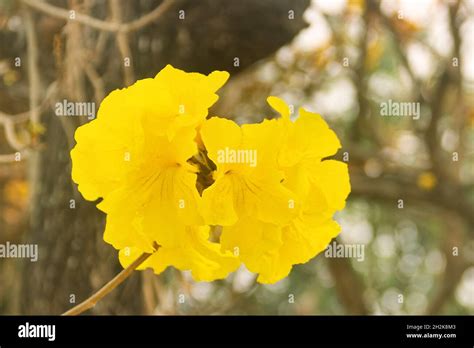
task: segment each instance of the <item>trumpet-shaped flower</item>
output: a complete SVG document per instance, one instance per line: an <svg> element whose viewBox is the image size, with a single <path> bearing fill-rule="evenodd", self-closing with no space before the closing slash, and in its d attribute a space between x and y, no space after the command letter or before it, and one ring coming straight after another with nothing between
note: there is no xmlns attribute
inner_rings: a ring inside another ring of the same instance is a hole
<svg viewBox="0 0 474 348"><path fill-rule="evenodd" d="M214 174L215 182L203 192L203 214L207 224L229 226L235 224L238 220L247 216L256 216L261 221L282 223L288 222L295 213L294 204L295 198L292 192L280 184L284 178L283 173L277 167L277 158L274 145L281 133L276 121L265 121L259 124L247 124L240 127L232 121L219 118L212 118L203 124L200 133L209 158L213 161L217 168Z"/></svg>
<svg viewBox="0 0 474 348"><path fill-rule="evenodd" d="M304 263L325 249L328 244L339 232L340 228L332 219L334 212L344 207L346 198L350 191L349 177L346 164L336 161L323 159L335 154L340 144L335 134L320 116L301 109L299 117L294 123L290 118L290 108L280 99L271 96L268 100L271 106L281 113L281 118L276 121L276 125L279 129L278 136L275 140L274 151L277 158L275 167L283 173L282 186L289 190L300 204L297 214L288 223L281 223L281 220L265 221L255 214L241 218L232 226L224 227L220 242L225 250L238 250L238 254L249 270L259 274L258 282L273 283L287 276L294 264Z"/></svg>
<svg viewBox="0 0 474 348"><path fill-rule="evenodd" d="M89 200L103 199L97 206L108 215L103 239L121 251L121 261L126 267L129 254L140 252L153 252L156 245L160 246L159 256L150 258L146 264L153 268L158 273L170 265L183 269L191 269L196 278L208 280L224 277L238 266L238 262L228 253L220 252L217 244L209 242L209 229L201 227L203 220L199 214L201 198L196 188L197 170L188 160L198 152L195 140L197 127L206 117L208 108L218 98L214 93L226 80L228 73L214 72L208 76L186 73L168 66L153 79L142 80L127 88L113 92L102 102L97 119L79 128L75 135L77 144L71 152L73 180L79 184L79 191ZM183 106L183 113L178 111Z"/></svg>

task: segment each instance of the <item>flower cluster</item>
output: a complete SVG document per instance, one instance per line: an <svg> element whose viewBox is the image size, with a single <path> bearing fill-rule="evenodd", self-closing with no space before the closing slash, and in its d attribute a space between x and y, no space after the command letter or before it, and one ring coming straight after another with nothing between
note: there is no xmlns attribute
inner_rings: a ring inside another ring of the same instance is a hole
<svg viewBox="0 0 474 348"><path fill-rule="evenodd" d="M250 271L259 273L258 282L273 283L287 276L294 264L305 263L324 249L341 228L332 220L334 212L343 208L350 188L347 166L342 162L324 159L335 154L341 146L337 137L320 116L300 108L297 121L290 120L290 109L280 98L268 97L269 104L281 114L281 118L240 126L227 119L216 117L207 119L209 107L219 99L215 92L228 80L228 73L219 71L206 75L185 72L168 65L153 79L140 80L130 87L112 92L102 102L96 119L78 128L75 135L77 143L72 152L72 177L86 200L102 199L97 207L108 215L103 239L118 249L120 262L125 268L143 252L154 253L138 269L151 268L158 274L169 266L191 271L195 280L209 281L225 277L243 262Z"/></svg>

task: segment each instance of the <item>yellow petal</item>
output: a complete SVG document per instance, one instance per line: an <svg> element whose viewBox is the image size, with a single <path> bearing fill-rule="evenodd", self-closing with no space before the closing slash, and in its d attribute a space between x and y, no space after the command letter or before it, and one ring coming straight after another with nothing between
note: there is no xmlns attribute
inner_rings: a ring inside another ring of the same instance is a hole
<svg viewBox="0 0 474 348"><path fill-rule="evenodd" d="M283 173L277 169L275 142L279 141L278 136L280 129L276 121L269 121L240 127L231 121L222 119L212 118L202 126L201 135L209 156L216 164L217 170L214 176L216 181L203 192L203 213L206 223L228 226L234 224L238 219L248 215L253 215L264 221L279 224L288 222L297 212L297 197L290 191L282 185ZM241 162L237 163L228 163L220 160L219 151L229 149L235 151L253 151L255 159L253 164Z"/></svg>
<svg viewBox="0 0 474 348"><path fill-rule="evenodd" d="M256 219L251 217L246 217L238 221L235 225L228 227L224 227L221 237L221 242L223 250L228 250L239 256L249 270L255 273L259 273L272 272L275 265L275 260L278 256L278 251L282 245L281 230L277 225L263 223Z"/></svg>
<svg viewBox="0 0 474 348"><path fill-rule="evenodd" d="M148 235L160 245L169 245L174 243L177 236L175 230L180 228L180 224L187 225L197 225L202 224L202 219L199 213L200 209L200 197L195 186L196 178L196 174L192 173L181 167L175 167L161 171L150 189L151 195L150 199L143 208L144 213L143 228L146 234Z"/></svg>
<svg viewBox="0 0 474 348"><path fill-rule="evenodd" d="M125 209L122 211L108 214L106 220L106 225L104 233L104 241L110 244L115 248L119 250L129 246L133 246L138 248L144 252L152 252L154 249L154 240L143 233L142 222L143 218L140 216L135 216Z"/></svg>
<svg viewBox="0 0 474 348"><path fill-rule="evenodd" d="M295 165L304 160L313 159L320 159L334 155L341 146L336 134L329 128L327 124L321 116L307 111L303 109L299 109L299 118L293 123L281 123L286 130L286 138L281 147L278 160L281 167L289 167Z"/></svg>
<svg viewBox="0 0 474 348"><path fill-rule="evenodd" d="M325 250L330 241L339 234L340 228L337 223L329 219L314 226L303 220L299 219L287 227L282 228L281 232L282 244L278 252L272 254L273 258L268 258L264 267L260 267L257 282L265 284L272 284L279 281L287 276L292 269L293 265L305 263Z"/></svg>
<svg viewBox="0 0 474 348"><path fill-rule="evenodd" d="M239 220L234 226L224 227L221 237L221 243L224 250L229 250L239 254L240 258L249 270L259 274L257 281L261 283L275 283L288 275L293 265L307 262L325 249L329 243L340 231L338 224L332 220L332 215L327 212L326 198L317 186L312 185L306 199L303 203L300 214L287 225L283 226L263 222L255 217L247 217Z"/></svg>
<svg viewBox="0 0 474 348"><path fill-rule="evenodd" d="M159 72L154 79L156 83L162 86L159 91L167 91L171 94L172 105L175 105L175 112L173 121L166 133L170 139L174 136L174 132L183 126L197 126L204 120L208 113L208 108L216 102L219 97L215 93L226 81L230 75L226 72L220 71L215 71L208 76L197 73L187 73L179 69L175 69L171 65L167 65L164 69Z"/></svg>
<svg viewBox="0 0 474 348"><path fill-rule="evenodd" d="M334 155L341 146L338 138L334 131L330 129L326 122L320 115L307 111L301 107L299 111L299 116L295 123L295 137L300 139L306 137L309 141L304 149L311 157L322 158Z"/></svg>
<svg viewBox="0 0 474 348"><path fill-rule="evenodd" d="M240 263L236 257L229 252L221 252L218 244L208 242L209 232L209 227L188 227L182 230L181 242L171 247L164 246L159 248L139 269L152 268L157 275L169 266L173 266L181 270L190 270L193 277L196 281L211 281L224 278L231 272L235 271L238 267ZM123 267L127 267L135 259L141 254L137 248L124 249L120 250L120 261Z"/></svg>
<svg viewBox="0 0 474 348"><path fill-rule="evenodd" d="M242 141L242 132L240 127L233 121L222 118L213 117L206 121L205 121L201 127L200 132L201 138L206 148L209 157L217 166L219 163L219 158L218 153L228 148L231 149L239 149Z"/></svg>
<svg viewBox="0 0 474 348"><path fill-rule="evenodd" d="M257 217L263 221L279 224L287 223L293 216L297 214L299 206L298 198L281 184L278 176L272 176L272 172L268 172L257 177L242 175L238 173L229 173L217 179L218 180L203 192L203 215L206 223L213 225L219 225L228 226L233 224L240 218L248 216L253 216Z"/></svg>
<svg viewBox="0 0 474 348"><path fill-rule="evenodd" d="M288 261L292 264L298 264L305 263L318 254L326 249L331 240L337 236L340 231L340 227L335 221L328 219L316 225L313 225L304 220L299 219L283 230L283 242L285 247L281 249L281 258Z"/></svg>
<svg viewBox="0 0 474 348"><path fill-rule="evenodd" d="M234 207L234 191L232 178L228 176L223 176L217 179L212 185L203 191L202 198L202 214L204 217L206 223L212 225L233 225L238 219L237 213Z"/></svg>
<svg viewBox="0 0 474 348"><path fill-rule="evenodd" d="M326 160L316 164L312 168L312 182L319 187L319 188L325 195L329 208L333 211L344 209L345 201L351 190L347 164L336 160Z"/></svg>
<svg viewBox="0 0 474 348"><path fill-rule="evenodd" d="M290 109L286 103L285 101L280 98L273 96L269 96L267 99L268 104L284 118L289 119L290 115Z"/></svg>
<svg viewBox="0 0 474 348"><path fill-rule="evenodd" d="M255 150L257 155L257 166L255 169L259 171L273 170L277 170L277 149L279 145L283 140L283 133L276 120L264 120L263 122L255 124L246 124L242 125L242 131L243 135L241 148L246 149Z"/></svg>
<svg viewBox="0 0 474 348"><path fill-rule="evenodd" d="M106 195L111 191L119 186L129 171L133 169L134 163L133 159L140 153L140 144L134 138L140 139L140 135L141 131L134 122L130 122L128 133L118 131L110 132L110 126L98 120L95 120L78 128L75 134L75 138L77 142L76 146L71 150L72 166L72 180L80 186L78 188L86 200L95 200Z"/></svg>

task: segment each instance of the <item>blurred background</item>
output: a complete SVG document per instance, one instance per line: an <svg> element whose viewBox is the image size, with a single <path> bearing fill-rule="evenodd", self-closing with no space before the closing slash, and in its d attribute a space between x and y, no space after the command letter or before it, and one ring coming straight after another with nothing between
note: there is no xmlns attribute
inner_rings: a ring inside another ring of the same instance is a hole
<svg viewBox="0 0 474 348"><path fill-rule="evenodd" d="M0 314L59 314L89 296L121 270L115 250L102 240L104 217L91 202L84 201L70 178L71 164L69 152L74 145L74 128L89 121L87 117L57 117L53 106L62 100L99 103L111 91L131 84L137 79L153 76L168 63L188 71L229 70L231 78L211 112L244 123L275 116L264 100L270 95L280 96L296 108L303 106L322 115L339 136L343 147L335 158L348 162L353 187L346 209L335 216L343 228L336 242L364 247L364 258L328 258L322 253L307 264L295 266L289 277L272 286L257 285L254 276L243 268L225 280L208 283L194 283L187 274L171 269L156 277L151 271L138 272L87 313L98 314L474 314L474 0L399 0L244 0L236 1L214 0L49 0L0 0L0 242L39 244L39 260L0 258ZM408 116L383 116L382 105L391 102L413 102L420 106L419 118Z"/></svg>

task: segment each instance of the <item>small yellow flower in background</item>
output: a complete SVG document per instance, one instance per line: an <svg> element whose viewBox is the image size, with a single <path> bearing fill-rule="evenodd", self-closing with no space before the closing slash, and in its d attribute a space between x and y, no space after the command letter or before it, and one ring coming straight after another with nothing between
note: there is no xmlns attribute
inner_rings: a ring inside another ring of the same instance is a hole
<svg viewBox="0 0 474 348"><path fill-rule="evenodd" d="M363 12L366 6L366 4L365 0L349 0L347 3L347 8L349 11L350 12L354 12L358 14L361 12Z"/></svg>
<svg viewBox="0 0 474 348"><path fill-rule="evenodd" d="M3 81L6 86L11 86L20 79L20 74L15 70L9 70L3 74Z"/></svg>
<svg viewBox="0 0 474 348"><path fill-rule="evenodd" d="M431 172L427 171L420 174L417 179L417 185L423 190L430 191L435 187L437 183L437 179L435 175Z"/></svg>
<svg viewBox="0 0 474 348"><path fill-rule="evenodd" d="M107 214L104 240L119 250L119 260L125 268L144 252L153 253L138 269L153 268L158 275L169 266L190 271L195 280L210 281L225 277L243 262L249 270L259 274L258 282L273 283L287 276L294 264L305 263L322 251L341 229L332 219L334 213L344 207L350 187L347 165L341 162L325 159L336 153L340 146L337 136L320 116L301 109L295 122L290 119L290 108L280 99L271 96L267 102L282 115L279 119L239 126L231 120L215 117L206 120L208 109L217 99L216 90L224 84L229 75L224 72L214 72L207 76L195 73L189 73L167 66L153 79L140 80L128 88L114 91L104 99L95 120L77 129L75 137L77 144L72 151L72 176L84 198L94 200L102 198L97 207ZM213 227L223 226L219 242L209 241Z"/></svg>

